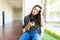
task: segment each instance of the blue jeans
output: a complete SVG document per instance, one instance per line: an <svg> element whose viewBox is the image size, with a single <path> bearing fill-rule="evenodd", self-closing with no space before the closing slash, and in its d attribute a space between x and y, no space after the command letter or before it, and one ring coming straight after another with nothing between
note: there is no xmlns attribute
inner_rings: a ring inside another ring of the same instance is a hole
<svg viewBox="0 0 60 40"><path fill-rule="evenodd" d="M29 31L31 32L26 32L18 39L21 40L41 40L41 38L38 32L36 31Z"/></svg>

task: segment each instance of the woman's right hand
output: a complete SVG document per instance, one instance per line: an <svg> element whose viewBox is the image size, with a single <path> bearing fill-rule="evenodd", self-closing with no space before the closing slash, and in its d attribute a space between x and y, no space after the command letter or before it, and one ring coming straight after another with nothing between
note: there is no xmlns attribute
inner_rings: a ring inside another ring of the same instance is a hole
<svg viewBox="0 0 60 40"><path fill-rule="evenodd" d="M30 22L30 19L25 29L26 31L30 29L30 27L34 26L35 25L34 21Z"/></svg>
<svg viewBox="0 0 60 40"><path fill-rule="evenodd" d="M31 23L29 19L28 25L29 23L30 27L34 26L35 24L35 22L33 20Z"/></svg>

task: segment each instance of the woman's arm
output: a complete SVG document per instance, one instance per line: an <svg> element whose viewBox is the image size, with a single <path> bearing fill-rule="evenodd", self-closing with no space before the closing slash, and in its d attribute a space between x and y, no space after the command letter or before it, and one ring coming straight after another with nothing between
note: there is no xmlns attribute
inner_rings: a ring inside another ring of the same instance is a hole
<svg viewBox="0 0 60 40"><path fill-rule="evenodd" d="M41 17L41 26L44 27L45 25L44 17L42 15Z"/></svg>
<svg viewBox="0 0 60 40"><path fill-rule="evenodd" d="M23 31L24 32L30 29L30 27L34 26L35 24L33 21L31 22L30 23L29 16L26 16L24 19Z"/></svg>
<svg viewBox="0 0 60 40"><path fill-rule="evenodd" d="M41 14L41 26L44 27L45 25L44 17L44 13L42 9Z"/></svg>
<svg viewBox="0 0 60 40"><path fill-rule="evenodd" d="M23 31L24 32L28 30L29 30L30 27L29 22L28 16L25 16L24 19Z"/></svg>
<svg viewBox="0 0 60 40"><path fill-rule="evenodd" d="M30 26L29 22L24 29L25 31L29 30Z"/></svg>

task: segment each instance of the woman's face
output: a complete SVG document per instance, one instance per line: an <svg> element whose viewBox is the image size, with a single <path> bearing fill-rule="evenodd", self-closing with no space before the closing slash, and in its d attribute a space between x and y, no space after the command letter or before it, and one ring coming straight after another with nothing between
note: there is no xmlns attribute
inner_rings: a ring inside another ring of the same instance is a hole
<svg viewBox="0 0 60 40"><path fill-rule="evenodd" d="M37 15L41 9L38 7L36 7L32 9L32 13L33 15Z"/></svg>

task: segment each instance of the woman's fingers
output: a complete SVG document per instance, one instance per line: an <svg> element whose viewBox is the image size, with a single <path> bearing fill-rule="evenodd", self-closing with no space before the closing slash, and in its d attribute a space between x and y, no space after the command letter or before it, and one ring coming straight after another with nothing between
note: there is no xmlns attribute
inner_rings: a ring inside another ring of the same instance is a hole
<svg viewBox="0 0 60 40"><path fill-rule="evenodd" d="M35 24L35 22L33 20L31 23L30 21L30 26L34 26Z"/></svg>

